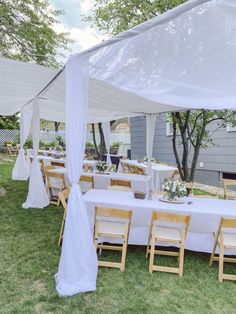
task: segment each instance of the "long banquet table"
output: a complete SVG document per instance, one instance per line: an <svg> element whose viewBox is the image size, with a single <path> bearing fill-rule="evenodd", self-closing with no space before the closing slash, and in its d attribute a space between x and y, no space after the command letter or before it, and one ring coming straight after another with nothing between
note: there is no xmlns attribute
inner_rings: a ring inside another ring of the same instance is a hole
<svg viewBox="0 0 236 314"><path fill-rule="evenodd" d="M162 190L161 186L166 178L170 177L174 170L177 170L177 168L172 166L165 165L154 163L152 163L153 177L155 189L156 191L160 191ZM121 159L118 169L118 172L122 172L122 162L127 163L130 165L142 167L144 169L148 168L146 167L148 166L144 163L139 162L136 160L126 160L122 161Z"/></svg>
<svg viewBox="0 0 236 314"><path fill-rule="evenodd" d="M222 216L232 218L236 218L236 201L216 199L204 199L191 197L185 198L185 204L174 204L161 202L158 198L151 200L141 200L133 198L133 193L128 192L114 191L90 190L83 197L86 203L91 231L93 230L94 218L94 212L95 206L100 206L124 209L133 211L129 240L129 244L142 245L147 245L149 228L151 219L152 212L155 210L187 214L191 214L191 221L185 243L185 248L193 251L204 252L211 252L213 246L214 238L213 234L217 229L220 220ZM236 252L228 251L227 253L236 255ZM190 200L193 204L187 204Z"/></svg>
<svg viewBox="0 0 236 314"><path fill-rule="evenodd" d="M110 181L111 179L122 180L127 180L131 181L131 185L132 191L136 191L147 192L148 190L149 184L148 184L151 178L150 176L142 175L131 174L119 173L113 173L105 174L93 172L85 172L81 174L84 175L89 176L93 176L94 180L94 188L97 189L101 190L106 190L108 185L110 185ZM62 167L58 167L58 168L50 170L48 171L51 172L61 173L65 174L66 180L67 182L67 169Z"/></svg>

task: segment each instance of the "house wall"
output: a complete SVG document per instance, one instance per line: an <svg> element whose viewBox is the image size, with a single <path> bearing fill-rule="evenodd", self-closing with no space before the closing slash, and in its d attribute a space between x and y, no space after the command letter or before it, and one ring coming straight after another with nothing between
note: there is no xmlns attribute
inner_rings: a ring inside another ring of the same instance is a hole
<svg viewBox="0 0 236 314"><path fill-rule="evenodd" d="M219 186L222 186L221 177L221 173L224 172L236 173L236 132L228 132L225 128L218 129L217 123L212 123L209 127L209 131L211 132L214 145L210 145L207 149L202 149L199 156L195 180L207 184ZM165 115L160 115L157 119L155 132L154 143L153 156L157 158L160 162L164 162L170 164L175 164L175 160L172 147L171 136L166 136L166 122ZM137 159L143 158L146 154L146 121L145 117L138 117L130 119L131 129L131 157Z"/></svg>

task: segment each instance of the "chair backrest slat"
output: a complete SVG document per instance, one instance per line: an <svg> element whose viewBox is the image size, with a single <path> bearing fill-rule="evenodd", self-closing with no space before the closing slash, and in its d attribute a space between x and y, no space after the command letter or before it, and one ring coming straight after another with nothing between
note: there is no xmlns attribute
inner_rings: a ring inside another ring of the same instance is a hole
<svg viewBox="0 0 236 314"><path fill-rule="evenodd" d="M128 180L127 180L111 179L111 186L115 186L113 185L119 186L123 186L131 188L131 182Z"/></svg>
<svg viewBox="0 0 236 314"><path fill-rule="evenodd" d="M162 212L156 212L154 211L152 215L152 221L162 221L171 222L179 224L183 224L187 226L189 226L188 225L190 221L191 217L190 215L183 215L174 213Z"/></svg>
<svg viewBox="0 0 236 314"><path fill-rule="evenodd" d="M236 228L236 219L234 219L226 218L222 217L221 222L221 227L224 228Z"/></svg>
<svg viewBox="0 0 236 314"><path fill-rule="evenodd" d="M96 216L108 217L124 219L128 219L130 220L132 216L132 211L130 210L126 210L110 208L98 207L96 207L95 210Z"/></svg>

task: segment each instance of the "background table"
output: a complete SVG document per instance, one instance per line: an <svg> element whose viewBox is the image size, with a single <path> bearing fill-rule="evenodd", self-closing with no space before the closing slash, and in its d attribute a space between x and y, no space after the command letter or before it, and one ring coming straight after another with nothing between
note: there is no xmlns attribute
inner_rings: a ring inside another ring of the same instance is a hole
<svg viewBox="0 0 236 314"><path fill-rule="evenodd" d="M185 198L186 202L191 200L193 204L174 204L161 202L158 198L151 200L139 200L134 198L132 193L128 192L112 191L90 190L83 197L87 206L89 220L92 233L94 220L94 210L95 206L100 206L124 209L133 211L129 241L129 244L143 245L147 245L149 228L150 225L152 212L155 210L187 214L191 214L191 220L185 244L185 248L190 250L202 252L211 252L213 247L214 238L213 234L217 229L221 216L227 217L236 218L236 201L231 201L216 199ZM236 251L228 251L227 253L236 255Z"/></svg>
<svg viewBox="0 0 236 314"><path fill-rule="evenodd" d="M177 170L177 168L173 166L164 165L153 163L152 162L153 175L155 190L157 191L161 191L162 189L161 187L164 182L166 178L170 177L172 175L173 171ZM122 173L122 167L121 163L123 162L132 165L141 167L146 170L147 166L145 163L141 163L136 160L121 160L118 168L118 172Z"/></svg>
<svg viewBox="0 0 236 314"><path fill-rule="evenodd" d="M150 176L142 175L131 174L119 173L101 174L95 173L85 172L81 174L84 175L89 176L93 176L94 180L94 188L96 189L103 190L107 190L107 186L111 184L110 183L111 179L122 180L127 180L131 181L131 187L133 191L137 191L146 192L148 191L148 184L151 178ZM48 171L50 172L63 173L67 176L67 172L67 168L58 167L58 168L50 170ZM67 183L68 181L67 177L66 178Z"/></svg>

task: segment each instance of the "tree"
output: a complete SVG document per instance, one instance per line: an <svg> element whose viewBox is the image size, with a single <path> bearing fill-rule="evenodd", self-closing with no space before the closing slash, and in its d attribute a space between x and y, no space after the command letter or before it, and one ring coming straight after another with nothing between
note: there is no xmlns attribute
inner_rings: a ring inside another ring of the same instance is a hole
<svg viewBox="0 0 236 314"><path fill-rule="evenodd" d="M92 128L92 134L93 142L96 154L99 160L102 160L104 155L107 151L106 149L104 135L102 125L102 123L98 123L98 129L100 141L99 146L97 143L96 139L96 135L95 124L93 123L91 124ZM114 120L110 121L110 126L112 126L116 121L117 120Z"/></svg>
<svg viewBox="0 0 236 314"><path fill-rule="evenodd" d="M195 110L191 111L189 110L185 112L176 112L171 114L171 118L173 125L173 135L172 139L173 149L176 161L182 180L187 181L192 181L194 180L198 157L201 149L206 148L210 145L214 145L212 138L212 134L219 128L226 127L227 124L236 125L236 112L228 110ZM210 131L209 125L216 121L216 129Z"/></svg>
<svg viewBox="0 0 236 314"><path fill-rule="evenodd" d="M56 33L53 26L58 22L57 18L64 12L52 9L47 0L0 0L0 14L1 18L0 23L0 56L27 62L32 62L47 66L57 67L59 64L56 58L58 51L69 50L68 45L69 41L67 33ZM18 116L15 115L10 117L0 117L0 128L6 128L10 129L14 128L19 129Z"/></svg>
<svg viewBox="0 0 236 314"><path fill-rule="evenodd" d="M1 18L0 23L0 55L3 57L11 58L23 61L37 63L42 65L55 67L58 66L58 62L55 58L59 51L68 50L68 46L69 40L67 34L62 32L58 34L54 29L54 25L59 22L57 19L63 12L59 10L54 10L47 0L0 0L0 14Z"/></svg>
<svg viewBox="0 0 236 314"><path fill-rule="evenodd" d="M19 129L19 117L18 115L15 115L11 116L0 116L0 129Z"/></svg>
<svg viewBox="0 0 236 314"><path fill-rule="evenodd" d="M186 1L184 0L119 0L94 0L94 9L91 15L87 16L82 16L84 20L89 22L96 27L101 31L109 35L115 35L119 33L137 25L154 17Z"/></svg>

